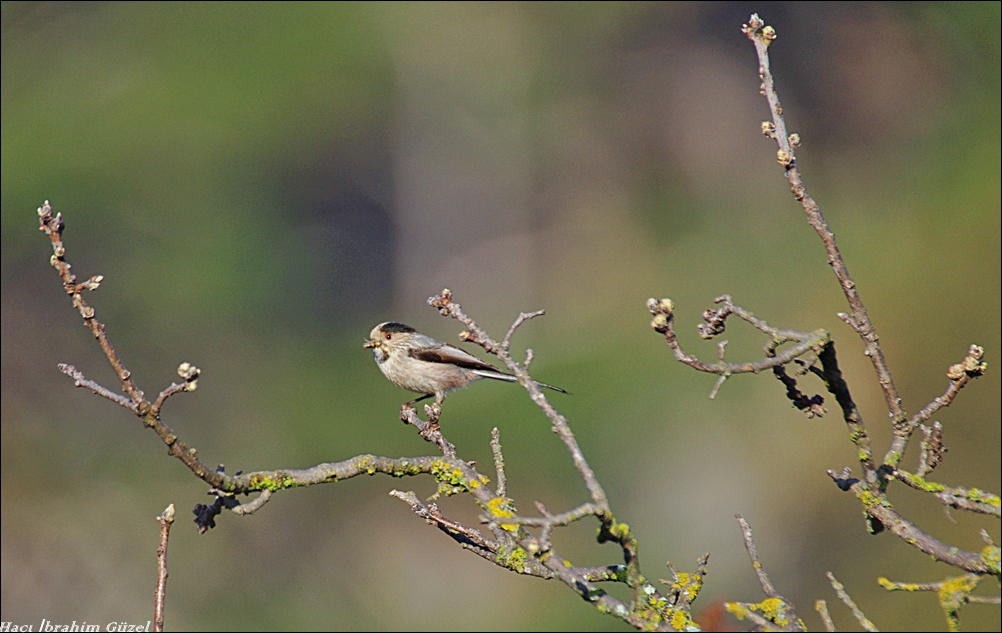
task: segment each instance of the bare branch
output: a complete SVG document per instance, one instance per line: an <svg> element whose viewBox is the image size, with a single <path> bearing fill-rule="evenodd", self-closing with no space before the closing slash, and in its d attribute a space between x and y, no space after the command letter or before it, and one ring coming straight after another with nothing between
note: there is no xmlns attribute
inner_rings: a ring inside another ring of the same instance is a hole
<svg viewBox="0 0 1002 633"><path fill-rule="evenodd" d="M832 586L836 593L842 601L852 612L854 616L860 624L866 631L875 632L879 631L873 623L868 619L865 616L845 590L844 586L839 582L831 572L825 572Z"/></svg>
<svg viewBox="0 0 1002 633"><path fill-rule="evenodd" d="M769 579L759 558L752 534L750 526L741 514L735 515L740 525L745 546L761 586L763 592L768 597L773 598L780 597Z"/></svg>
<svg viewBox="0 0 1002 633"><path fill-rule="evenodd" d="M266 489L261 491L259 495L253 500L249 502L232 507L230 510L234 513L240 516L252 514L268 502L273 494L272 490Z"/></svg>
<svg viewBox="0 0 1002 633"><path fill-rule="evenodd" d="M731 604L740 606L750 611L745 616L757 621L753 616L756 610L761 611L771 624L778 626L779 630L800 631L806 630L791 604L779 594L769 579L761 562L754 542L750 526L742 515L738 514L734 516L739 522L745 546L763 592L769 599L760 604L738 603L729 603L727 608L740 617L739 610L731 609Z"/></svg>
<svg viewBox="0 0 1002 633"><path fill-rule="evenodd" d="M987 368L987 364L983 361L984 349L976 345L971 345L963 362L951 366L946 374L951 382L944 394L936 398L925 407L905 422L894 426L894 436L884 461L888 464L894 466L898 465L907 447L908 441L916 429L929 419L940 409L950 405L964 386L972 379L981 376Z"/></svg>
<svg viewBox="0 0 1002 633"><path fill-rule="evenodd" d="M84 319L85 324L97 340L112 367L122 384L123 390L136 406L135 412L140 415L144 415L149 405L144 399L144 393L131 381L131 373L125 368L105 334L105 326L95 318L95 310L86 303L81 294L83 290L96 290L103 279L100 275L92 277L86 282L78 284L76 275L71 272L71 265L66 261L62 233L65 226L60 213L53 216L50 202L46 201L38 210L40 229L46 233L50 239L54 253L50 260L51 265L56 269L62 280L65 292L69 295L74 306Z"/></svg>
<svg viewBox="0 0 1002 633"><path fill-rule="evenodd" d="M529 313L521 312L509 329L502 340L501 344L501 348L507 351L510 349L510 341L516 330L526 321L545 314L545 310L538 310Z"/></svg>
<svg viewBox="0 0 1002 633"><path fill-rule="evenodd" d="M468 316L463 311L461 306L452 300L452 292L445 288L440 294L428 299L429 305L438 309L443 315L450 316L461 322L466 328L463 339L479 345L489 353L496 354L509 370L519 378L519 382L529 393L531 398L550 420L555 430L571 454L575 466L581 475L594 503L604 510L609 508L607 497L605 492L584 456L573 434L565 417L555 409L529 374L510 354L495 341ZM513 326L519 325L525 320L520 317Z"/></svg>
<svg viewBox="0 0 1002 633"><path fill-rule="evenodd" d="M397 490L392 490L389 494L407 503L417 515L423 518L430 524L439 528L445 533L465 547L474 551L483 557L493 562L500 545L498 542L485 538L479 531L464 526L458 522L445 518L434 503L427 505L421 503L413 492L404 492Z"/></svg>
<svg viewBox="0 0 1002 633"><path fill-rule="evenodd" d="M982 553L969 552L946 544L923 531L900 515L883 496L874 494L863 482L857 480L848 487L863 504L866 515L879 523L879 530L886 528L906 542L936 559L971 573L997 575L999 572L997 559L993 564L990 552Z"/></svg>
<svg viewBox="0 0 1002 633"><path fill-rule="evenodd" d="M828 261L839 282L851 308L851 317L849 322L865 343L865 353L871 360L876 372L894 423L899 424L905 420L905 412L879 342L879 338L839 250L835 238L817 204L808 194L796 163L795 150L800 141L799 136L788 134L782 109L771 73L768 48L776 38L775 30L763 22L757 14L753 14L742 30L754 44L758 57L762 93L766 98L772 114L772 124L768 135L778 142L777 160L783 166L794 197L800 202L810 224L819 235L828 254Z"/></svg>
<svg viewBox="0 0 1002 633"><path fill-rule="evenodd" d="M826 631L833 633L837 630L828 610L826 600L820 599L815 602L815 608L822 620Z"/></svg>
<svg viewBox="0 0 1002 633"><path fill-rule="evenodd" d="M155 597L153 627L155 631L162 632L164 624L164 610L166 586L168 576L167 561L167 553L169 532L175 516L175 506L171 504L157 518L160 524L160 539L157 551L157 562L158 576Z"/></svg>
<svg viewBox="0 0 1002 633"><path fill-rule="evenodd" d="M945 505L955 508L998 517L1002 517L1002 510L999 496L976 488L969 489L961 487L948 487L942 484L927 481L922 477L896 468L891 474L892 477L917 490L932 493Z"/></svg>
<svg viewBox="0 0 1002 633"><path fill-rule="evenodd" d="M417 414L414 408L405 403L402 405L400 418L405 423L415 426L423 439L438 446L444 456L456 458L456 449L442 434L438 423L441 413L441 407L437 404L425 405L425 410L428 420L422 420Z"/></svg>
<svg viewBox="0 0 1002 633"><path fill-rule="evenodd" d="M970 596L984 577L977 574L967 574L958 577L949 577L939 582L927 583L913 583L893 582L884 577L878 578L878 583L888 591L929 592L936 592L940 605L943 610L950 631L960 631L959 612L962 607L969 603L997 604L1001 601L998 596Z"/></svg>
<svg viewBox="0 0 1002 633"><path fill-rule="evenodd" d="M777 329L732 303L729 296L725 295L714 300L719 303L724 303L723 307L715 311L707 310L703 318L708 322L700 326L700 334L705 338L710 338L724 331L726 316L735 314L771 337L766 346L766 359L741 363L727 363L723 361L722 350L718 347L718 363L707 363L683 350L673 329L674 315L674 303L669 299L647 299L647 309L654 317L650 327L662 334L677 360L699 371L716 374L721 377L711 394L711 399L726 378L734 374L757 373L792 362L796 359L811 352L817 353L830 342L829 334L822 329L811 333ZM796 343L778 353L777 348L787 343Z"/></svg>
<svg viewBox="0 0 1002 633"><path fill-rule="evenodd" d="M500 434L498 428L494 427L492 430L492 439L490 443L494 459L497 481L497 485L496 492L499 497L505 497L507 494L507 480L506 480L504 459L500 443Z"/></svg>
<svg viewBox="0 0 1002 633"><path fill-rule="evenodd" d="M74 386L87 388L99 396L106 398L135 413L137 410L137 405L127 397L117 394L93 381L86 379L84 375L72 365L68 364L60 364L56 366L61 372L74 379Z"/></svg>

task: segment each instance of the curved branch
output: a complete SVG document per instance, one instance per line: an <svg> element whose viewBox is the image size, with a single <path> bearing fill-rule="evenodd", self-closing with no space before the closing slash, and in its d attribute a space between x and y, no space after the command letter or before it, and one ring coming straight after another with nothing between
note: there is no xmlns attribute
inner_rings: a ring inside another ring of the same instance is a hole
<svg viewBox="0 0 1002 633"><path fill-rule="evenodd" d="M700 336L709 339L725 331L725 320L731 313L746 321L770 337L765 347L766 358L742 363L726 363L723 359L723 342L718 347L718 363L708 363L684 351L674 331L674 303L669 299L647 299L647 310L654 316L650 327L664 335L666 344L671 348L676 359L698 371L720 375L719 381L709 397L713 398L723 381L732 374L757 373L783 366L811 352L818 353L831 341L827 331L820 329L810 333L774 328L762 319L732 303L729 294L714 299L715 303L724 303L718 310L706 310L703 318L707 322L699 326ZM796 344L777 352L780 346L792 342Z"/></svg>
<svg viewBox="0 0 1002 633"><path fill-rule="evenodd" d="M461 305L453 301L451 291L444 289L441 293L428 299L429 305L438 309L445 316L449 316L461 322L466 329L461 336L464 340L480 345L489 353L495 354L515 376L519 378L519 382L529 393L531 398L550 420L555 430L571 454L575 466L581 475L594 503L603 509L608 510L608 500L605 492L583 454L573 434L565 417L554 408L524 367L511 356L509 351L510 335L525 321L542 313L521 313L511 327L502 344L497 343L463 311Z"/></svg>
<svg viewBox="0 0 1002 633"><path fill-rule="evenodd" d="M985 574L998 576L1000 572L997 557L998 548L990 546L986 550L993 549L995 558L994 563L991 552L982 553L966 551L942 542L922 530L899 514L883 495L874 495L863 482L857 481L848 487L863 503L865 515L879 521L881 525L909 544L940 561L974 574Z"/></svg>
<svg viewBox="0 0 1002 633"><path fill-rule="evenodd" d="M841 254L833 234L815 201L809 196L796 163L795 150L800 141L799 135L788 135L782 109L771 73L768 47L776 38L776 31L764 23L757 14L753 14L742 30L754 44L759 62L759 75L762 82L761 91L766 98L772 114L772 124L763 124L763 132L778 142L777 160L783 166L793 194L803 208L809 223L819 235L828 254L828 262L840 284L851 309L848 322L864 341L866 354L870 359L875 369L894 423L899 424L905 420L906 415L873 324Z"/></svg>

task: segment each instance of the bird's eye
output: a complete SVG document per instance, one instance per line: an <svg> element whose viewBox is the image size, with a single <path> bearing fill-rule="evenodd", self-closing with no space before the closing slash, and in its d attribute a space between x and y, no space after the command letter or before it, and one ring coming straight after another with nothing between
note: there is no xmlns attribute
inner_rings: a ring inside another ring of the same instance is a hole
<svg viewBox="0 0 1002 633"><path fill-rule="evenodd" d="M390 340L392 338L392 334L390 333L386 333L385 336L386 340Z"/></svg>

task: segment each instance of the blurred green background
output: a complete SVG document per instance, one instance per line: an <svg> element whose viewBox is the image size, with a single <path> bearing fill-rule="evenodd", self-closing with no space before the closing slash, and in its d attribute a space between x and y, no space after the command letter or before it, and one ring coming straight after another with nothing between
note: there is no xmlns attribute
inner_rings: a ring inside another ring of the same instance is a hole
<svg viewBox="0 0 1002 633"><path fill-rule="evenodd" d="M915 411L946 389L945 371L975 342L986 347L989 370L940 415L950 451L934 480L1000 492L1000 4L709 3L705 4L205 4L3 3L2 35L2 620L22 623L151 620L158 514L172 501L180 513L172 533L166 622L170 629L625 629L559 584L514 575L460 549L386 493L395 487L431 495L434 482L376 477L280 493L254 517L221 516L217 528L199 537L188 512L207 492L133 416L59 375L55 364L67 361L111 388L117 383L48 264L51 249L34 211L47 198L65 215L68 258L82 277L102 273L107 280L90 300L140 387L153 395L172 381L182 360L203 368L199 391L170 399L163 419L208 462L233 471L307 466L367 452L391 456L431 454L431 447L396 419L400 403L412 396L385 381L361 343L373 325L392 318L453 343L460 328L424 304L425 298L449 286L470 315L499 337L520 310L547 309L516 336L516 347L535 349L534 376L574 392L551 400L567 415L619 518L636 530L648 576L666 577L665 560L687 570L708 550L711 570L697 612L723 599L762 599L733 515L747 516L771 579L815 629L814 599L826 598L838 625L856 626L823 577L831 569L878 627L942 630L946 624L933 595L886 594L875 577L932 582L953 573L890 535L868 536L857 500L834 488L824 471L856 463L839 414L806 421L769 376L740 376L708 400L713 378L682 367L648 325L645 298L671 296L684 347L711 361L717 350L694 333L702 311L721 293L779 327L832 330L844 370L882 455L890 435L883 400L858 338L835 316L845 301L758 125L767 117L752 46L738 29L754 10L778 30L772 63L808 186L827 216L879 331L908 411ZM522 391L498 382L452 395L442 425L462 454L490 472L489 430L500 427L512 496L524 513L539 499L554 511L583 501L586 494L563 446ZM999 542L999 522L944 509L921 494L896 485L891 496L899 510L937 537L963 548L980 550L982 526ZM554 545L576 564L619 563L616 548L594 544L594 521L558 533ZM734 322L727 335L731 360L761 357L761 338ZM1000 629L999 606L971 605L961 613L967 629ZM476 524L471 500L443 500L445 515Z"/></svg>

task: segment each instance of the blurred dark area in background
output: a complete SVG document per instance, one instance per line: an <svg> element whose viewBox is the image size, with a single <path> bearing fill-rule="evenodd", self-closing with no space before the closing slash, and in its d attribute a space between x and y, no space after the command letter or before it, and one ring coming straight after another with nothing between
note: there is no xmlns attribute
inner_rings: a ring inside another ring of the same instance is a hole
<svg viewBox="0 0 1002 633"><path fill-rule="evenodd" d="M859 340L837 317L846 302L759 126L768 117L752 45L738 29L756 11L779 32L770 54L788 125L804 139L797 163L833 229L876 327L910 413L944 392L947 370L974 342L986 348L989 370L940 415L949 451L934 480L1000 492L1000 82L999 3L159 4L5 2L2 6L2 594L3 621L143 622L151 618L158 514L171 502L179 508L171 543L166 623L174 629L622 629L558 584L513 575L461 550L386 493L395 487L430 496L435 482L378 477L280 493L253 517L221 516L218 527L201 537L185 515L207 492L128 412L74 385L55 369L63 361L113 389L114 375L61 289L34 211L46 199L65 216L67 257L79 277L106 276L91 301L125 364L148 395L168 386L183 360L203 368L198 391L170 399L162 416L209 463L225 463L227 471L306 467L359 454L425 455L433 449L398 421L399 404L412 396L386 382L360 343L375 323L396 319L454 344L460 327L424 305L425 298L448 286L470 315L499 337L521 310L548 310L517 333L515 347L535 349L534 376L575 393L552 400L567 417L620 517L639 535L647 576L666 576L664 560L687 570L708 550L710 573L696 612L722 599L758 601L761 595L732 515L747 516L773 582L815 629L814 600L825 597L839 626L856 626L823 576L830 569L881 629L944 628L934 595L886 594L875 580L936 581L954 572L887 534L868 536L857 501L834 487L824 471L855 464L855 452L837 412L807 421L769 376L738 376L709 401L713 378L682 368L647 324L646 297L671 296L686 349L712 361L717 347L695 334L701 313L721 293L778 327L831 330L849 384L882 454L890 436L883 399ZM509 492L524 513L538 500L555 512L583 501L585 492L563 447L521 389L483 384L450 397L441 424L463 456L491 469L490 428L499 426L508 466ZM915 491L894 488L895 507L932 534L961 548L981 549L981 527L999 541L999 523L953 512ZM581 524L554 535L555 546L578 565L621 562L613 545L595 545L595 524ZM730 360L759 358L764 341L734 323L728 333ZM970 604L960 615L967 630L999 630L998 606ZM442 499L445 515L476 525L471 499Z"/></svg>

